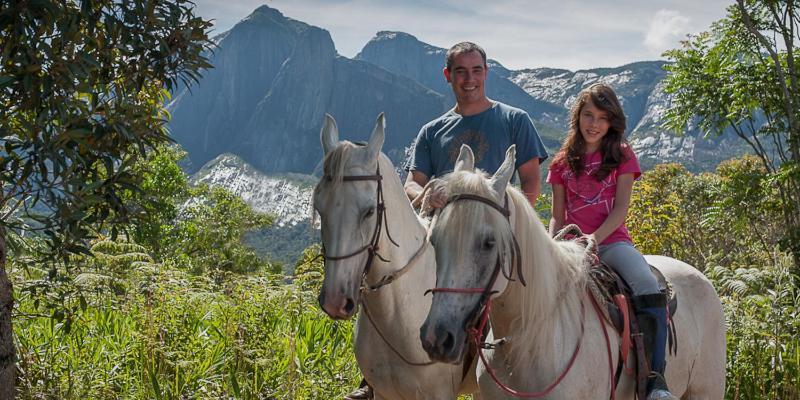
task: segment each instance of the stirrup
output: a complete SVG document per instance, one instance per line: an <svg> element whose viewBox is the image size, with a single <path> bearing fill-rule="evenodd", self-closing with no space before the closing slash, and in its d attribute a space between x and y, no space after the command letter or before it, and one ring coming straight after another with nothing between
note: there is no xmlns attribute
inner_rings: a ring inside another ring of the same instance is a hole
<svg viewBox="0 0 800 400"><path fill-rule="evenodd" d="M648 391L647 393L646 400L680 400L670 392L667 386L664 376L658 372L652 371L648 377L647 386Z"/></svg>

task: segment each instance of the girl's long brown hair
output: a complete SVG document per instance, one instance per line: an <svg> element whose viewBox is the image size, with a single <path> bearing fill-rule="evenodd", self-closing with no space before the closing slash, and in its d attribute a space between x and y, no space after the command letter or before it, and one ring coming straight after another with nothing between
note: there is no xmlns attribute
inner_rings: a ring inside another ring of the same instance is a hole
<svg viewBox="0 0 800 400"><path fill-rule="evenodd" d="M575 175L579 176L583 169L582 158L585 152L586 144L580 131L580 114L585 104L589 101L596 107L604 111L608 114L610 125L609 130L602 140L600 148L602 162L600 167L594 175L596 179L601 180L605 178L626 159L622 151L623 147L628 145L625 138L626 118L619 101L613 89L605 84L597 83L581 91L571 109L568 135L560 150L554 158L553 163L556 164L560 163L568 165Z"/></svg>

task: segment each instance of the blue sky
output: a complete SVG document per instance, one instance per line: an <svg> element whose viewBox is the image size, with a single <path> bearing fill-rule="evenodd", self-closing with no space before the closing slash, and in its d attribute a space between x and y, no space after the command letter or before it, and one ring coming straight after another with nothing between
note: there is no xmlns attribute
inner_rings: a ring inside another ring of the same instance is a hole
<svg viewBox="0 0 800 400"><path fill-rule="evenodd" d="M407 32L430 44L446 48L457 42L467 40L475 42L484 47L490 57L513 69L540 67L564 68L574 70L601 67L613 67L637 61L662 59L661 52L678 46L681 39L708 29L711 23L723 17L732 0L630 0L608 1L543 0L537 1L509 0L459 0L430 1L414 0L196 0L198 15L216 20L214 33L224 32L264 3L287 16L329 30L339 54L352 58L380 30Z"/></svg>

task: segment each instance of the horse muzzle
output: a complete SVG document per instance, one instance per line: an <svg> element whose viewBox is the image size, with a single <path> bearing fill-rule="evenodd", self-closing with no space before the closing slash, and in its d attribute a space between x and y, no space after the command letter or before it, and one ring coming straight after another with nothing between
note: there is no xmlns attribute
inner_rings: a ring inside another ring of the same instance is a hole
<svg viewBox="0 0 800 400"><path fill-rule="evenodd" d="M344 320L351 319L355 313L356 309L356 302L352 297L341 294L330 296L327 295L325 289L323 288L318 298L320 306L325 313L331 318L335 320Z"/></svg>
<svg viewBox="0 0 800 400"><path fill-rule="evenodd" d="M420 329L420 337L423 348L432 360L438 361L444 363L457 364L462 360L465 346L465 331L461 328L456 327L451 324L441 323L433 323L428 319Z"/></svg>

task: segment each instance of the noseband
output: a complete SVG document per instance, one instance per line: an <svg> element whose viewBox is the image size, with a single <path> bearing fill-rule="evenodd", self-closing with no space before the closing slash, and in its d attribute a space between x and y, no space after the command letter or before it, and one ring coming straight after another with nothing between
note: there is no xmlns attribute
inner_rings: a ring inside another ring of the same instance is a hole
<svg viewBox="0 0 800 400"><path fill-rule="evenodd" d="M324 259L332 261L347 259L358 255L366 251L368 254L367 260L363 272L362 277L367 275L371 266L375 256L385 262L391 262L378 253L381 229L385 223L387 236L396 247L400 247L391 236L388 226L388 219L386 219L386 210L382 187L382 176L378 165L375 175L360 175L342 176L343 182L370 181L376 181L377 185L376 203L376 224L370 242L355 251L345 255L339 256L328 255L322 243L322 254ZM328 177L329 181L332 178Z"/></svg>

